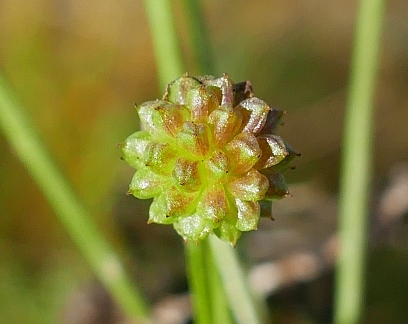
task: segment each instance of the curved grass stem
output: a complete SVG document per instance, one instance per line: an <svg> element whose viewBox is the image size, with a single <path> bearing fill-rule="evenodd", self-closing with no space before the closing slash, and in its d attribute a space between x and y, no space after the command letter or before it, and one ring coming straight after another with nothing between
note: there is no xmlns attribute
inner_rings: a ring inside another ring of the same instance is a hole
<svg viewBox="0 0 408 324"><path fill-rule="evenodd" d="M47 200L54 210L60 221L99 279L106 287L130 317L136 319L146 319L148 314L147 306L131 279L127 276L123 266L117 254L97 229L87 211L77 197L74 191L55 164L52 159L49 152L40 139L38 133L28 117L12 93L5 80L0 75L0 126L11 146L36 182Z"/></svg>

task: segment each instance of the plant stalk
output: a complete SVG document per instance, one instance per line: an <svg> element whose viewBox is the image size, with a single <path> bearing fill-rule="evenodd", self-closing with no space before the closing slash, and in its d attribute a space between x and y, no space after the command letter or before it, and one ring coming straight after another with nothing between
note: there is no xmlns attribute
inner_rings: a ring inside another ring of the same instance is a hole
<svg viewBox="0 0 408 324"><path fill-rule="evenodd" d="M194 322L198 324L207 324L217 323L213 321L214 312L212 308L211 289L209 282L210 271L214 270L210 263L208 265L206 254L210 252L207 241L203 241L199 244L192 242L186 242L185 248L188 274L190 289L193 300L193 304Z"/></svg>
<svg viewBox="0 0 408 324"><path fill-rule="evenodd" d="M158 78L160 87L164 90L165 86L171 81L182 75L186 71L183 71L183 62L176 31L171 7L172 3L170 0L145 0L144 3L150 29L156 61Z"/></svg>
<svg viewBox="0 0 408 324"><path fill-rule="evenodd" d="M383 23L385 0L361 0L356 25L349 89L345 120L339 199L339 257L337 262L334 323L345 324L361 323L362 319L365 270L365 258L368 235L368 222L370 187L372 168L373 109L373 101L375 86L375 81L379 63L380 39Z"/></svg>
<svg viewBox="0 0 408 324"><path fill-rule="evenodd" d="M251 292L248 284L248 280L243 271L233 247L222 241L212 234L209 238L211 249L213 251L216 264L221 276L221 278L226 290L226 294L236 323L243 324L249 323L256 324L264 323L260 317L260 312L254 301L254 297Z"/></svg>

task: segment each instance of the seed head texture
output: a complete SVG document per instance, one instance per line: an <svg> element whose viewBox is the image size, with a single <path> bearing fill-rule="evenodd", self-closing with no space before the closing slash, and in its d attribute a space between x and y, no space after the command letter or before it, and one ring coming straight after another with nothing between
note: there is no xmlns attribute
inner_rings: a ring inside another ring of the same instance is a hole
<svg viewBox="0 0 408 324"><path fill-rule="evenodd" d="M250 81L234 84L226 73L220 79L209 76L193 78L186 74L168 85L162 99L143 103L136 108L140 118L142 130L131 135L121 144L124 160L137 170L129 186L129 193L140 199L153 198L149 213L148 223L171 224L184 240L201 241L213 233L226 242L235 245L242 232L256 230L261 216L260 200L276 200L290 195L282 174L286 170L297 153L277 135L276 131L284 112L273 108L253 95Z"/></svg>

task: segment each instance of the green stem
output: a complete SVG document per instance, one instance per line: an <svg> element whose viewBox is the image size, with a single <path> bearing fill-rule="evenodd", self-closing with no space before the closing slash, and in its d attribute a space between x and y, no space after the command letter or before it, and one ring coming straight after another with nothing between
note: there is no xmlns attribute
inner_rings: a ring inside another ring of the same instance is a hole
<svg viewBox="0 0 408 324"><path fill-rule="evenodd" d="M31 175L37 183L63 225L98 277L105 285L127 314L133 318L143 319L147 317L148 310L140 294L136 289L131 279L127 276L120 260L112 247L104 239L91 220L90 216L76 196L72 188L55 165L48 151L41 141L37 132L26 114L13 95L5 80L0 75L0 126L9 142Z"/></svg>
<svg viewBox="0 0 408 324"><path fill-rule="evenodd" d="M227 293L227 297L233 314L237 323L250 323L252 324L263 323L260 317L251 292L248 285L248 280L241 267L234 249L229 245L212 235L209 239L211 248L214 253L214 257L224 285Z"/></svg>
<svg viewBox="0 0 408 324"><path fill-rule="evenodd" d="M197 67L197 73L200 75L215 73L213 71L214 66L213 63L213 55L205 21L202 6L202 0L197 0L193 1L189 0L184 0L183 2L185 10L185 14L189 28L188 29L190 36L190 43Z"/></svg>
<svg viewBox="0 0 408 324"><path fill-rule="evenodd" d="M192 242L186 242L186 256L188 275L193 301L193 308L195 316L194 322L198 324L206 324L217 323L213 321L213 314L211 294L209 282L209 272L213 270L210 264L208 264L206 255L209 253L208 241L204 241L199 244Z"/></svg>
<svg viewBox="0 0 408 324"><path fill-rule="evenodd" d="M220 276L215 260L216 258L208 239L206 239L205 243L207 246L207 252L205 256L206 258L205 262L206 262L208 271L207 272L208 284L210 295L210 299L212 303L213 322L215 323L232 324L232 321L229 303L226 292L224 288L224 284Z"/></svg>
<svg viewBox="0 0 408 324"><path fill-rule="evenodd" d="M179 49L179 44L172 14L171 4L171 0L144 0L145 8L149 24L155 54L160 87L164 89L167 84L178 77L185 72L183 69L182 56Z"/></svg>
<svg viewBox="0 0 408 324"><path fill-rule="evenodd" d="M232 323L230 315L228 302L223 290L219 288L223 286L221 282L220 277L214 263L214 258L211 252L211 248L207 239L197 244L193 242L186 242L186 258L190 287L194 301L193 305L195 317L195 323L202 324L220 323L227 324Z"/></svg>
<svg viewBox="0 0 408 324"><path fill-rule="evenodd" d="M356 26L351 72L349 93L344 126L344 147L342 157L342 165L339 198L339 231L340 247L336 277L335 314L334 322L338 324L346 324L360 323L362 318L364 283L365 272L364 268L367 239L367 232L368 204L370 189L372 157L373 99L376 73L378 68L381 32L384 12L384 0L361 0Z"/></svg>

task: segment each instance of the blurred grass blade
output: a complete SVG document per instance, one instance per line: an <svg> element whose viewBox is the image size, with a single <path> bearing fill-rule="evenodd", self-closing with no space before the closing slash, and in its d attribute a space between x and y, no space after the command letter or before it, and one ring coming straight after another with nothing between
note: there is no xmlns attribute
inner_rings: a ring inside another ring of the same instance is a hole
<svg viewBox="0 0 408 324"><path fill-rule="evenodd" d="M119 258L113 249L93 224L90 216L78 199L74 191L54 163L48 151L41 141L37 132L21 106L13 95L4 78L0 74L0 126L9 142L31 175L37 183L45 197L54 210L60 221L84 256L99 279L106 287L127 314L133 319L143 319L147 317L148 310L144 300L136 289L131 279L127 276Z"/></svg>
<svg viewBox="0 0 408 324"><path fill-rule="evenodd" d="M149 24L156 59L157 71L159 79L160 88L164 91L165 86L171 81L179 77L184 73L183 68L182 57L180 52L178 39L173 18L171 6L172 2L169 0L144 0L145 8Z"/></svg>
<svg viewBox="0 0 408 324"><path fill-rule="evenodd" d="M362 317L365 271L364 268L368 229L367 223L369 210L368 206L372 166L373 108L373 98L375 86L375 79L379 64L380 38L383 22L385 0L361 0L356 25L348 98L345 117L341 177L339 197L339 257L337 265L335 301L335 317L334 322L338 324L346 324L361 323Z"/></svg>
<svg viewBox="0 0 408 324"><path fill-rule="evenodd" d="M190 45L195 58L198 71L197 74L201 75L210 74L210 75L214 73L213 53L204 17L204 14L202 6L202 0L197 0L193 1L189 0L184 0L183 4L188 25L188 30L190 38Z"/></svg>

